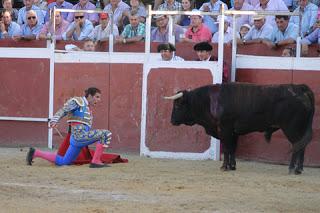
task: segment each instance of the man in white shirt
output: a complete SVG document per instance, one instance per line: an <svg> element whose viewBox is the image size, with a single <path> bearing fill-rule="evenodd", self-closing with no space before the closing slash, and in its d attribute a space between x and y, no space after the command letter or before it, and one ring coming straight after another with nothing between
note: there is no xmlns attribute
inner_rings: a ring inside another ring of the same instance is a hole
<svg viewBox="0 0 320 213"><path fill-rule="evenodd" d="M230 26L230 21L228 17L226 16L224 16L224 43L228 43L232 41L233 35L233 31L231 27ZM214 43L218 43L219 41L219 32L216 32L213 36L211 41ZM219 15L217 22L215 23L219 24L221 17Z"/></svg>
<svg viewBox="0 0 320 213"><path fill-rule="evenodd" d="M92 32L90 33L89 38L95 41L105 41L109 39L109 36L111 32L111 24L108 13L100 13L100 24L94 28ZM112 31L113 36L118 36L119 34L118 28L114 23Z"/></svg>
<svg viewBox="0 0 320 213"><path fill-rule="evenodd" d="M239 42L242 44L261 43L263 39L264 40L271 40L271 38L273 31L273 27L269 24L265 23L265 17L261 15L255 15L257 16L253 16L254 24L254 25L250 30L244 37L242 41Z"/></svg>
<svg viewBox="0 0 320 213"><path fill-rule="evenodd" d="M175 55L176 48L175 48L173 44L169 43L162 43L164 44L159 44L157 48L158 51L161 55L161 60L164 61L184 61L184 59L180 57Z"/></svg>
<svg viewBox="0 0 320 213"><path fill-rule="evenodd" d="M260 0L260 4L255 7L255 10L262 11L283 12L289 12L288 8L284 2L282 1L284 0ZM275 16L266 16L266 23L267 23L274 27L277 27L275 20Z"/></svg>
<svg viewBox="0 0 320 213"><path fill-rule="evenodd" d="M248 24L251 26L253 23L252 16L246 15L236 15L236 29L233 25L232 28L237 30L238 33L239 31L241 26L245 25L243 24ZM245 2L245 0L234 0L234 7L229 10L246 11L251 11L255 8L253 6Z"/></svg>

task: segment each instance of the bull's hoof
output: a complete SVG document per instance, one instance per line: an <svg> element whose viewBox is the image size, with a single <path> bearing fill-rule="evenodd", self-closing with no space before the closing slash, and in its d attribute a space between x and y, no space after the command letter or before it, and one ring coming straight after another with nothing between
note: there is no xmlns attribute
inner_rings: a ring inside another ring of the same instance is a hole
<svg viewBox="0 0 320 213"><path fill-rule="evenodd" d="M35 149L31 147L30 148L28 152L26 157L26 161L27 165L30 165L31 166L33 162L33 158L35 151Z"/></svg>
<svg viewBox="0 0 320 213"><path fill-rule="evenodd" d="M295 170L294 173L295 175L299 175L302 174L302 171L299 169Z"/></svg>
<svg viewBox="0 0 320 213"><path fill-rule="evenodd" d="M236 170L236 166L234 165L230 165L230 170Z"/></svg>
<svg viewBox="0 0 320 213"><path fill-rule="evenodd" d="M226 165L224 165L220 167L220 170L223 171L230 171L230 167Z"/></svg>

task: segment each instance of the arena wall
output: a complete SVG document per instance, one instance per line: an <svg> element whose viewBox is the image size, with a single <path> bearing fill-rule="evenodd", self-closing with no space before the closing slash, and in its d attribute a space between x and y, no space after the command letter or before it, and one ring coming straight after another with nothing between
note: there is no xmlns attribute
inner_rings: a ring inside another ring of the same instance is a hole
<svg viewBox="0 0 320 213"><path fill-rule="evenodd" d="M153 53L147 56L142 53L126 53L124 45L114 48L123 53L110 54L100 53L56 53L54 68L54 112L71 96L82 95L83 89L89 86L98 86L102 91L103 102L94 110L94 128L109 128L113 133L112 150L140 152L141 130L142 80L145 63L153 57L160 57ZM169 68L154 68L150 73L147 80L148 81L146 133L145 137L148 148L153 151L165 151L202 153L210 147L210 137L206 135L203 129L199 126L189 127L185 126L175 127L171 126L170 121L172 102L163 100L161 96L170 95L181 89L192 89L202 85L212 83L214 78L211 74L209 69L179 69L175 67ZM22 59L10 55L6 57L1 56L0 79L0 116L35 117L48 118L49 85L49 72L50 64L48 59L37 59L35 55ZM316 112L314 122L314 138L307 150L305 161L306 165L320 166L319 143L319 95L320 69L307 70L307 68L300 69L298 65L293 65L290 58L282 58L283 62L274 69L269 69L272 64L264 65L252 63L248 65L246 56L241 56L238 61L236 80L240 82L249 82L262 84L293 83L307 83L316 94ZM237 155L240 159L257 160L279 163L287 163L290 155L290 145L280 131L273 135L271 143L267 144L260 133L255 133L240 137ZM48 134L46 122L0 121L0 146L47 146ZM193 45L177 44L177 54L187 59L196 59L196 54L190 50ZM56 148L63 141L58 132L54 130L53 134L54 138L53 143ZM231 62L231 46L225 46L225 61ZM239 53L243 54L250 53L257 46L252 46L245 49L239 47ZM60 123L59 130L63 136L67 133L67 127L64 121ZM139 44L129 46L137 52L141 52L145 49ZM277 51L271 50L265 54L278 54L282 50ZM154 53L156 44L152 44L151 49ZM63 47L63 42L57 45ZM315 59L308 64L314 64Z"/></svg>

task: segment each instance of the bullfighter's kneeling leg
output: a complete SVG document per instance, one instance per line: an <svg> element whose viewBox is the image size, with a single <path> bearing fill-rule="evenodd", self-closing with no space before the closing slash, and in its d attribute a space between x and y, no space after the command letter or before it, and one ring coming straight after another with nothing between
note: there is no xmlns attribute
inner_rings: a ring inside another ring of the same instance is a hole
<svg viewBox="0 0 320 213"><path fill-rule="evenodd" d="M77 147L73 145L70 144L70 145L64 156L57 155L55 163L59 166L67 165L71 165L77 158L80 152L82 147Z"/></svg>
<svg viewBox="0 0 320 213"><path fill-rule="evenodd" d="M35 158L41 158L53 163L55 163L56 158L57 154L55 153L45 151L37 150L32 147L31 147L28 152L26 159L28 165L32 165L34 157Z"/></svg>

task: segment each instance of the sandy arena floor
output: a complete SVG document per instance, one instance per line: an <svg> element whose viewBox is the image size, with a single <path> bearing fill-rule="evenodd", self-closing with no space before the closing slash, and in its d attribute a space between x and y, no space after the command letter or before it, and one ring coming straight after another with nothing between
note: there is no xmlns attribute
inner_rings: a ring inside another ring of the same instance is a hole
<svg viewBox="0 0 320 213"><path fill-rule="evenodd" d="M252 162L238 161L237 171L227 172L221 172L219 168L222 162L208 161L193 161L158 159L152 159L130 154L122 154L122 157L130 159L128 164L113 164L112 167L100 169L91 169L86 165L80 166L58 167L40 159L36 159L34 165L30 167L25 164L26 149L0 148L0 212L85 212L101 213L106 212L140 212L164 212L168 213L175 212L206 212L210 213L235 212L295 212L300 213L320 211L320 168L306 168L301 176L288 175L288 166L274 165Z"/></svg>

